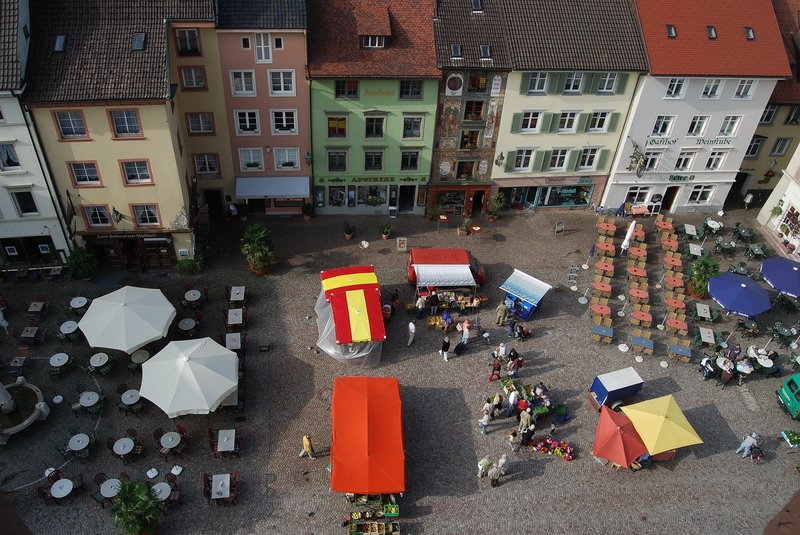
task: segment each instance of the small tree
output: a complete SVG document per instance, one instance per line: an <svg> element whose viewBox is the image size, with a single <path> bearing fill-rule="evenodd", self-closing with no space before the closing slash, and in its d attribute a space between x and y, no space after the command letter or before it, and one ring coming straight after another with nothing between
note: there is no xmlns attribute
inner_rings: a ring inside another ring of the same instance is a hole
<svg viewBox="0 0 800 535"><path fill-rule="evenodd" d="M126 480L120 480L120 489L111 511L114 517L115 525L123 530L126 535L140 535L153 529L156 525L161 511L160 504L147 486L143 482Z"/></svg>
<svg viewBox="0 0 800 535"><path fill-rule="evenodd" d="M75 246L67 259L67 267L71 270L73 277L83 279L91 279L96 273L98 269L98 261L94 254L85 247L79 246Z"/></svg>
<svg viewBox="0 0 800 535"><path fill-rule="evenodd" d="M719 274L719 264L712 256L701 256L692 264L690 272L689 290L690 294L700 297L706 297L708 294L708 281Z"/></svg>
<svg viewBox="0 0 800 535"><path fill-rule="evenodd" d="M245 257L250 270L256 273L262 273L267 271L275 259L275 254L273 249L269 230L264 226L260 224L254 224L248 226L245 230L242 240L242 244L241 251Z"/></svg>

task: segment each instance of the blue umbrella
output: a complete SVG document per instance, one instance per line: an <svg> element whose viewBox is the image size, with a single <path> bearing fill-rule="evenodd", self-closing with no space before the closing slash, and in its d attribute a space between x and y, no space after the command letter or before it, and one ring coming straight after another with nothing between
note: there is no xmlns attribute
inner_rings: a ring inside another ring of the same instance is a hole
<svg viewBox="0 0 800 535"><path fill-rule="evenodd" d="M800 297L800 263L783 257L777 256L763 261L761 265L760 271L765 281L778 291L789 296L796 298Z"/></svg>
<svg viewBox="0 0 800 535"><path fill-rule="evenodd" d="M748 317L752 317L767 311L771 308L770 298L768 292L749 277L729 272L710 279L708 285L709 294L719 305L729 312Z"/></svg>

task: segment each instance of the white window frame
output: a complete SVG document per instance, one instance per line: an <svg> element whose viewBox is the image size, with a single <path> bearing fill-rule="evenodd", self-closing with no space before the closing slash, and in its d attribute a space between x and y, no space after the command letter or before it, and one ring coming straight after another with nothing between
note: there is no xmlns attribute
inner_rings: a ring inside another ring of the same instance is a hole
<svg viewBox="0 0 800 535"><path fill-rule="evenodd" d="M796 124L800 123L800 105L792 105L789 109L786 120L785 120L784 124L796 125Z"/></svg>
<svg viewBox="0 0 800 535"><path fill-rule="evenodd" d="M758 124L773 124L778 109L778 105L774 104L768 104L764 109Z"/></svg>
<svg viewBox="0 0 800 535"><path fill-rule="evenodd" d="M674 120L675 120L675 116L669 115L659 115L656 119L654 125L651 135L651 137L669 137L670 135Z"/></svg>
<svg viewBox="0 0 800 535"><path fill-rule="evenodd" d="M181 57L195 57L200 56L202 51L201 48L200 35L198 29L194 28L178 28L175 30L176 42L176 54ZM196 46L195 48L190 48L185 50L181 48L181 44L191 44L193 41Z"/></svg>
<svg viewBox="0 0 800 535"><path fill-rule="evenodd" d="M128 160L121 163L123 178L126 184L130 185L153 184L153 178L150 169L149 162L146 160ZM129 174L133 174L133 178L130 178ZM127 167L131 165L131 169Z"/></svg>
<svg viewBox="0 0 800 535"><path fill-rule="evenodd" d="M365 35L361 37L361 48L368 49L381 49L385 47L385 36L375 35Z"/></svg>
<svg viewBox="0 0 800 535"><path fill-rule="evenodd" d="M645 160L645 164L644 171L657 171L664 153L664 150L649 150L644 153Z"/></svg>
<svg viewBox="0 0 800 535"><path fill-rule="evenodd" d="M710 78L706 79L704 87L702 92L700 96L701 99L719 99L723 86L723 82L721 78Z"/></svg>
<svg viewBox="0 0 800 535"><path fill-rule="evenodd" d="M219 159L216 153L197 153L193 155L196 174L200 176L219 176Z"/></svg>
<svg viewBox="0 0 800 535"><path fill-rule="evenodd" d="M534 151L534 149L517 149L515 153L515 158L513 166L513 171L526 171L530 169L532 159Z"/></svg>
<svg viewBox="0 0 800 535"><path fill-rule="evenodd" d="M157 204L136 204L132 206L133 212L137 227L160 227L161 225L159 212ZM148 217L152 216L156 221L147 220L142 222L142 217Z"/></svg>
<svg viewBox="0 0 800 535"><path fill-rule="evenodd" d="M293 69L271 70L271 68L268 72L269 95L272 96L281 97L296 96L296 71ZM280 81L281 89L276 90L273 85L274 78L278 74L280 77ZM285 86L286 84L285 75L291 74L291 88L286 90Z"/></svg>
<svg viewBox="0 0 800 535"><path fill-rule="evenodd" d="M737 135L739 126L740 126L742 117L740 116L730 115L724 117L723 121L720 127L718 137L734 137Z"/></svg>
<svg viewBox="0 0 800 535"><path fill-rule="evenodd" d="M794 138L788 137L778 137L770 153L770 156L775 156L780 157L785 156Z"/></svg>
<svg viewBox="0 0 800 535"><path fill-rule="evenodd" d="M687 171L691 169L698 151L693 150L681 150L676 160L674 171Z"/></svg>
<svg viewBox="0 0 800 535"><path fill-rule="evenodd" d="M686 91L686 78L671 78L668 82L666 92L664 98L667 99L683 99Z"/></svg>
<svg viewBox="0 0 800 535"><path fill-rule="evenodd" d="M263 171L264 167L263 152L261 148L238 148L239 156L240 170L244 172L253 171ZM258 165L248 166L248 164L256 164Z"/></svg>
<svg viewBox="0 0 800 535"><path fill-rule="evenodd" d="M417 114L409 114L407 115L403 115L402 139L422 139L424 134L424 116ZM418 136L406 136L406 120L418 121Z"/></svg>
<svg viewBox="0 0 800 535"><path fill-rule="evenodd" d="M583 83L583 73L578 71L571 71L566 73L566 76L563 89L563 94L580 94Z"/></svg>
<svg viewBox="0 0 800 535"><path fill-rule="evenodd" d="M542 112L536 111L524 111L522 114L522 120L520 124L520 132L529 133L539 133L541 126L541 122Z"/></svg>
<svg viewBox="0 0 800 535"><path fill-rule="evenodd" d="M689 137L700 137L704 136L709 120L709 116L705 115L697 115L692 117L686 136Z"/></svg>
<svg viewBox="0 0 800 535"><path fill-rule="evenodd" d="M741 79L738 84L735 92L733 98L743 100L751 100L755 91L757 83L756 79Z"/></svg>
<svg viewBox="0 0 800 535"><path fill-rule="evenodd" d="M255 70L231 70L229 73L231 88L231 94L235 97L254 97L257 95L256 88ZM248 84L250 87L248 90Z"/></svg>
<svg viewBox="0 0 800 535"><path fill-rule="evenodd" d="M606 132L608 127L608 120L611 112L605 111L594 111L590 116L587 131L591 133Z"/></svg>
<svg viewBox="0 0 800 535"><path fill-rule="evenodd" d="M528 86L527 95L536 95L545 94L546 90L547 78L547 72L539 71L535 71L530 73L530 78Z"/></svg>
<svg viewBox="0 0 800 535"><path fill-rule="evenodd" d="M274 147L273 150L275 170L282 171L291 171L300 169L300 151L298 147ZM283 165L287 163L291 163L294 165Z"/></svg>
<svg viewBox="0 0 800 535"><path fill-rule="evenodd" d="M718 151L711 151L708 158L704 169L707 171L716 171L721 169L725 161L729 151Z"/></svg>
<svg viewBox="0 0 800 535"><path fill-rule="evenodd" d="M560 113L558 120L558 126L557 133L574 133L576 128L576 124L578 115L578 112L574 111L568 111Z"/></svg>
<svg viewBox="0 0 800 535"><path fill-rule="evenodd" d="M693 204L697 205L704 204L710 204L715 189L715 185L694 185L691 190L686 204Z"/></svg>
<svg viewBox="0 0 800 535"><path fill-rule="evenodd" d="M569 149L563 148L557 149L552 149L550 156L550 159L548 163L548 171L561 171L565 170L566 166L566 162L569 151Z"/></svg>
<svg viewBox="0 0 800 535"><path fill-rule="evenodd" d="M141 125L139 123L138 113L132 109L126 109L124 110L110 110L111 121L112 125L114 138L141 137L142 135ZM118 117L119 117L122 128L134 129L135 131L128 132L118 130Z"/></svg>
<svg viewBox="0 0 800 535"><path fill-rule="evenodd" d="M79 161L81 162L69 162L70 172L74 181L77 186L87 186L100 185L101 183L98 167L95 162ZM81 181L78 177L85 178L89 178L91 174L85 171L91 168L94 169L94 179ZM81 170L77 171L79 167Z"/></svg>
<svg viewBox="0 0 800 535"><path fill-rule="evenodd" d="M745 152L744 157L750 159L758 158L760 152L763 147L765 139L764 137L754 136Z"/></svg>
<svg viewBox="0 0 800 535"><path fill-rule="evenodd" d="M94 228L105 228L112 227L111 216L108 209L108 206L104 205L91 205L82 207L83 208L87 226Z"/></svg>
<svg viewBox="0 0 800 535"><path fill-rule="evenodd" d="M206 89L206 83L205 70L200 66L192 65L190 66L181 66L180 71L183 87L185 89Z"/></svg>
<svg viewBox="0 0 800 535"><path fill-rule="evenodd" d="M238 109L234 111L234 121L237 136L255 136L260 135L261 131L260 126L260 117L257 109ZM244 128L242 121L244 121Z"/></svg>
<svg viewBox="0 0 800 535"><path fill-rule="evenodd" d="M32 217L39 216L40 213L35 197L30 189L13 189L8 191L12 199L18 216L22 218L27 217ZM36 211L32 212L23 212L22 208L17 196L21 194L26 194L30 195L34 205L36 207Z"/></svg>
<svg viewBox="0 0 800 535"><path fill-rule="evenodd" d="M297 123L298 115L296 109L272 109L270 113L272 133L276 135L294 135L298 134L298 121ZM286 119L290 115L292 119L293 128L289 129L285 128L279 128L279 124L285 127Z"/></svg>
<svg viewBox="0 0 800 535"><path fill-rule="evenodd" d="M601 149L597 147L588 147L583 149L582 149L579 155L577 169L582 170L588 170L595 169L597 164L597 159Z"/></svg>
<svg viewBox="0 0 800 535"><path fill-rule="evenodd" d="M616 91L616 87L618 79L618 73L609 71L604 73L600 78L597 93L600 94L614 94Z"/></svg>
<svg viewBox="0 0 800 535"><path fill-rule="evenodd" d="M215 130L212 112L194 112L188 114L187 119L189 134L213 134ZM193 123L192 118L197 118L199 122L198 123L199 129L195 129Z"/></svg>
<svg viewBox="0 0 800 535"><path fill-rule="evenodd" d="M647 202L650 193L652 189L651 186L630 186L626 193L626 202L630 202L633 204L643 204ZM633 194L633 198L629 198L632 196Z"/></svg>
<svg viewBox="0 0 800 535"><path fill-rule="evenodd" d="M271 36L269 33L261 32L257 32L255 35L255 44L254 49L255 59L255 63L260 64L268 64L273 62L271 47Z"/></svg>
<svg viewBox="0 0 800 535"><path fill-rule="evenodd" d="M83 114L79 111L63 111L55 113L56 119L58 126L59 136L63 139L76 139L88 137L88 132ZM74 132L66 135L63 122L68 122L70 130ZM82 128L82 133L74 133L77 129L78 125Z"/></svg>

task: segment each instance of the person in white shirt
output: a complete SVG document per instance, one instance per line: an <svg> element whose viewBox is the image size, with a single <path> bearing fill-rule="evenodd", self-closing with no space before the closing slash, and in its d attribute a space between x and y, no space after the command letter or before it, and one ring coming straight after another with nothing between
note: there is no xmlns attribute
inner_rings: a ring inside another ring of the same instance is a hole
<svg viewBox="0 0 800 535"><path fill-rule="evenodd" d="M519 400L519 394L516 390L512 390L509 395L508 406L506 413L506 417L512 417L515 413L517 404Z"/></svg>
<svg viewBox="0 0 800 535"><path fill-rule="evenodd" d="M750 455L752 447L758 446L758 441L760 437L757 433L753 432L751 434L745 437L740 445L735 452L737 454L741 452L743 453L742 458L746 458Z"/></svg>
<svg viewBox="0 0 800 535"><path fill-rule="evenodd" d="M409 335L407 347L411 346L414 340L416 329L415 325L416 321L417 320L411 320L408 325L408 337Z"/></svg>

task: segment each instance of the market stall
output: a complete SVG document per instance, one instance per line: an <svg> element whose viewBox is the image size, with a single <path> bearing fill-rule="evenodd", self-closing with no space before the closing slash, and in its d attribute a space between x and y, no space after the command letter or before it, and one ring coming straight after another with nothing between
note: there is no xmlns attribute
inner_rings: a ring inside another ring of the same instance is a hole
<svg viewBox="0 0 800 535"><path fill-rule="evenodd" d="M322 288L315 307L319 336L317 346L331 356L340 361L365 366L376 366L380 361L383 341L387 338L381 308L380 287L372 266L353 267L330 269L320 273Z"/></svg>
<svg viewBox="0 0 800 535"><path fill-rule="evenodd" d="M408 279L417 289L417 296L429 296L434 289L438 295L440 309L454 309L458 311L477 308L482 301L477 294L477 289L486 277L483 267L466 249L438 249L414 248L408 254Z"/></svg>
<svg viewBox="0 0 800 535"><path fill-rule="evenodd" d="M589 389L589 399L592 404L599 412L604 404L613 410L617 410L624 403L623 400L631 398L639 392L643 385L643 380L632 366L623 369L599 375L595 377Z"/></svg>
<svg viewBox="0 0 800 535"><path fill-rule="evenodd" d="M515 268L514 271L499 288L506 293L504 299L511 313L524 320L529 320L538 310L544 296L552 287L552 286Z"/></svg>

